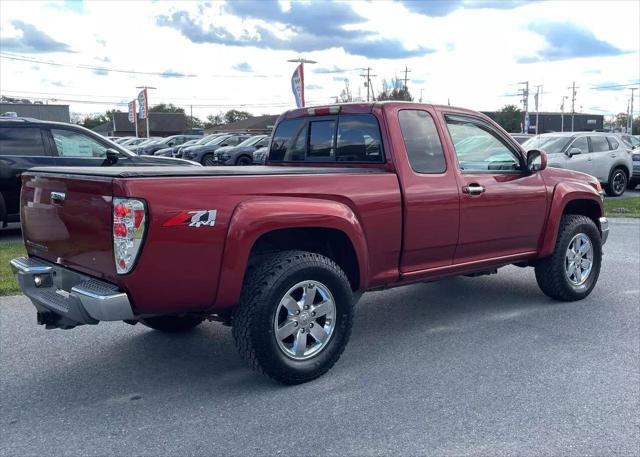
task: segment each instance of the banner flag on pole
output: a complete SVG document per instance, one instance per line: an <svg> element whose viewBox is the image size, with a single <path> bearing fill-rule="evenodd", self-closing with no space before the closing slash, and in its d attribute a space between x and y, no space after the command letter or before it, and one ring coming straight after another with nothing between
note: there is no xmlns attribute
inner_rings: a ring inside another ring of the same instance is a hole
<svg viewBox="0 0 640 457"><path fill-rule="evenodd" d="M300 108L305 106L304 89L304 78L303 65L301 62L294 72L291 79L291 83L292 89L296 102L297 107Z"/></svg>
<svg viewBox="0 0 640 457"><path fill-rule="evenodd" d="M147 90L145 87L138 95L138 108L139 106L138 117L141 119L146 119L148 114L147 94Z"/></svg>
<svg viewBox="0 0 640 457"><path fill-rule="evenodd" d="M135 123L136 119L136 103L135 99L128 103L128 119L130 123Z"/></svg>

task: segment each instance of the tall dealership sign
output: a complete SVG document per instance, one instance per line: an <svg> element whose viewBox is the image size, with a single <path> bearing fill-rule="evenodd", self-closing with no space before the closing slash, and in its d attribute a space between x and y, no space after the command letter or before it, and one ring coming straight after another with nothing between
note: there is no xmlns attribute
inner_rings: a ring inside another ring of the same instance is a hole
<svg viewBox="0 0 640 457"><path fill-rule="evenodd" d="M145 87L138 95L138 108L139 106L138 115L139 119L146 119L146 135L148 139L150 136L149 128L148 107L148 99L147 88Z"/></svg>
<svg viewBox="0 0 640 457"><path fill-rule="evenodd" d="M305 106L304 89L304 78L303 63L300 63L294 72L291 79L291 83L292 89L296 102L297 107L300 108Z"/></svg>
<svg viewBox="0 0 640 457"><path fill-rule="evenodd" d="M136 111L136 101L135 99L131 101L130 101L128 105L128 119L130 123L134 123L135 127L136 138L138 135L138 129Z"/></svg>

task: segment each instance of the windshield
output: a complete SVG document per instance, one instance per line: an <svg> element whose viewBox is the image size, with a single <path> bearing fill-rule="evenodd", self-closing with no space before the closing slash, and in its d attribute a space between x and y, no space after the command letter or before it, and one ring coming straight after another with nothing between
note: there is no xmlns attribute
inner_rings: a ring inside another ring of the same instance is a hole
<svg viewBox="0 0 640 457"><path fill-rule="evenodd" d="M522 146L525 150L538 149L542 149L548 154L561 153L566 146L573 138L569 136L539 135L531 138L522 144Z"/></svg>
<svg viewBox="0 0 640 457"><path fill-rule="evenodd" d="M206 144L210 145L214 145L222 143L222 142L230 137L231 136L225 135L223 136L219 136L208 142Z"/></svg>
<svg viewBox="0 0 640 457"><path fill-rule="evenodd" d="M242 147L251 146L258 142L264 138L264 136L254 136L256 137L251 137L238 144L238 147Z"/></svg>

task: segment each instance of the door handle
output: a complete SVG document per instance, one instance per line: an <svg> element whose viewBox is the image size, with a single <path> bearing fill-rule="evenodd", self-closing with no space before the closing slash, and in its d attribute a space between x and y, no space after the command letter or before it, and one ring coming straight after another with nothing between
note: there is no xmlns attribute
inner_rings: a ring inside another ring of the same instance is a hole
<svg viewBox="0 0 640 457"><path fill-rule="evenodd" d="M476 183L473 183L466 186L463 186L462 191L464 193L471 195L479 195L485 192L485 187Z"/></svg>
<svg viewBox="0 0 640 457"><path fill-rule="evenodd" d="M65 199L66 198L66 194L62 192L51 192L50 199L52 204L61 204Z"/></svg>

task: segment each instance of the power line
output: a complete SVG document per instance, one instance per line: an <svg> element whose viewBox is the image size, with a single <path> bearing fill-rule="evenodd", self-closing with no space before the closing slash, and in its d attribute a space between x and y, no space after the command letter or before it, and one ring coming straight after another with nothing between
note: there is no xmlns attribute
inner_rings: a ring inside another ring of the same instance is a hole
<svg viewBox="0 0 640 457"><path fill-rule="evenodd" d="M253 73L247 74L214 74L208 75L186 74L180 73L176 71L168 70L162 72L152 71L142 71L121 69L85 64L71 64L44 60L12 54L0 53L0 58L9 60L61 67L77 68L94 71L104 71L118 73L169 77L173 76L180 77L195 78L199 77L216 78L260 77L262 78L275 77L280 77L283 75L277 75L257 74Z"/></svg>

